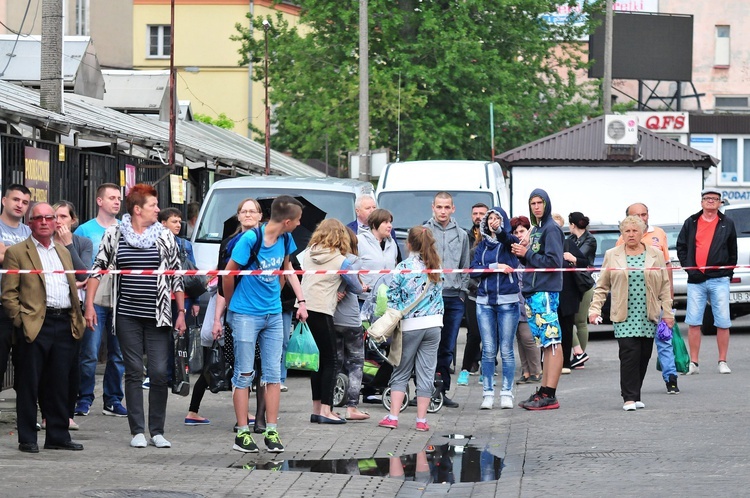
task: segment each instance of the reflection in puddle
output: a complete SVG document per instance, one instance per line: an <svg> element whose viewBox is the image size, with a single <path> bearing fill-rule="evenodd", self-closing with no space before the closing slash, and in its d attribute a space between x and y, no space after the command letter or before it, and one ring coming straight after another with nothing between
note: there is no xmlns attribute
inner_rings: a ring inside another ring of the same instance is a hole
<svg viewBox="0 0 750 498"><path fill-rule="evenodd" d="M243 469L250 470L289 471L384 477L427 483L445 483L493 481L500 478L503 465L502 459L495 456L488 451L471 446L457 446L450 444L436 446L428 446L425 451L399 457L384 457L363 459L313 460L297 460L279 461L255 464L244 464Z"/></svg>

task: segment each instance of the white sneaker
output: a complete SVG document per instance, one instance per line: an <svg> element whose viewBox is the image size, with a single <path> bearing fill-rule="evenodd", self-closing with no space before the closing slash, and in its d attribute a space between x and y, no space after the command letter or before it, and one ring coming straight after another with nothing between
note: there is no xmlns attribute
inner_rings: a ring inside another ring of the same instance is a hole
<svg viewBox="0 0 750 498"><path fill-rule="evenodd" d="M628 411L634 411L636 410L636 406L635 402L626 402L623 406L623 410Z"/></svg>
<svg viewBox="0 0 750 498"><path fill-rule="evenodd" d="M171 443L167 440L161 435L157 434L151 438L151 444L158 448L171 448Z"/></svg>
<svg viewBox="0 0 750 498"><path fill-rule="evenodd" d="M691 361L689 364L689 368L687 374L685 375L695 375L700 373L699 367L697 363Z"/></svg>
<svg viewBox="0 0 750 498"><path fill-rule="evenodd" d="M571 369L569 368L562 368L561 373L562 374L566 375L571 373Z"/></svg>
<svg viewBox="0 0 750 498"><path fill-rule="evenodd" d="M282 384L280 386L280 392L288 392L288 387L286 385Z"/></svg>
<svg viewBox="0 0 750 498"><path fill-rule="evenodd" d="M730 374L731 370L728 366L726 361L719 361L718 366L718 370L720 374Z"/></svg>
<svg viewBox="0 0 750 498"><path fill-rule="evenodd" d="M130 446L134 448L145 448L149 445L148 444L145 437L143 433L139 433L134 436L130 443Z"/></svg>
<svg viewBox="0 0 750 498"><path fill-rule="evenodd" d="M646 408L646 406L643 402L639 401L636 401L635 404L636 409L642 409Z"/></svg>
<svg viewBox="0 0 750 498"><path fill-rule="evenodd" d="M494 400L494 396L492 395L484 395L483 398L482 405L481 403L480 409L485 410L489 410L493 408Z"/></svg>
<svg viewBox="0 0 750 498"><path fill-rule="evenodd" d="M513 407L513 397L512 393L508 392L501 392L500 397L500 405L501 409L512 409Z"/></svg>

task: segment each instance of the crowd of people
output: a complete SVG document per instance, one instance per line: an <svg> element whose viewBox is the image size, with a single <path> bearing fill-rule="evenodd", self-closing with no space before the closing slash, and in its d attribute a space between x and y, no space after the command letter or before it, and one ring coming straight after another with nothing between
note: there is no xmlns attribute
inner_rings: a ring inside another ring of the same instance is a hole
<svg viewBox="0 0 750 498"><path fill-rule="evenodd" d="M377 293L378 275L336 273L340 270L393 270L385 295L388 307L402 312L400 360L387 370L392 409L377 425L396 430L402 402L417 406L416 431L430 431L426 412L437 387L447 408L460 406L447 395L451 389L459 328L465 318L468 338L455 385L464 386L477 374L483 390L478 409L509 408L516 406L532 411L560 408L557 393L560 377L587 363L588 323L599 323L606 298L611 295L610 317L619 346L621 395L625 412L644 408L641 388L655 341L668 394L679 394L672 342L664 331L674 328L673 290L665 232L648 224L648 208L640 202L627 207L618 245L607 252L596 284L591 276L597 242L587 229L590 219L578 211L568 214L569 236L563 234L564 217L553 213L551 199L543 189L534 189L528 197L529 215L510 218L503 208L476 203L471 210L473 225L468 231L457 225L451 193L439 191L433 199L431 218L408 231L405 254L401 254L393 230L393 213L378 208L370 195L356 199L354 221L327 219L319 224L297 262L303 270L328 270L314 274L217 278L208 284L209 300L201 332L201 347L231 338L233 405L236 421L233 450L259 452L252 433L261 434L268 452L284 452L278 426L280 393L286 390L284 359L292 327L292 316L308 325L319 351L320 368L311 375L311 424L342 424L371 418L359 405L363 377L365 332L361 307ZM182 276L165 270L181 270L188 259L195 264L190 243L182 237L182 216L178 208L159 209L156 189L142 183L131 188L124 200L126 211L118 221L122 199L119 185L106 183L97 188L97 217L79 225L75 207L68 202L30 204L30 191L21 184L8 185L3 193L0 220L0 260L6 270L44 270L42 274L10 272L1 276L0 372L12 357L15 373L19 450L36 454L38 429L46 429L45 449L82 450L69 433L80 428L75 416L89 416L94 399L95 370L103 337L107 339L107 360L103 382L102 414L128 418L132 448L171 448L165 434L168 387L174 379L173 334L185 334L187 314L198 316L200 308L187 292ZM728 304L730 269L737 261L736 233L732 222L719 211L721 193L711 188L702 191L702 210L686 220L676 244L679 260L688 270L688 323L691 361L688 374L699 374L700 323L706 302L710 301L718 330L719 373L731 373L727 363L730 324ZM216 268L230 270L294 270L292 255L299 252L291 234L300 223L304 205L292 196L275 197L265 220L258 200L246 198L237 206L237 230L222 242ZM195 384L185 425L211 424L198 411L209 382L201 375ZM333 410L335 379L342 370L349 378L344 417ZM516 404L517 390L530 383L539 387ZM113 273L61 273L54 270L125 270ZM414 376L417 396L406 401L407 385ZM187 230L195 227L196 205L188 209ZM144 409L144 372L148 371L148 418ZM463 273L425 272L440 268L477 270ZM255 416L248 404L253 385L257 395ZM520 375L516 378L516 349L520 360Z"/></svg>

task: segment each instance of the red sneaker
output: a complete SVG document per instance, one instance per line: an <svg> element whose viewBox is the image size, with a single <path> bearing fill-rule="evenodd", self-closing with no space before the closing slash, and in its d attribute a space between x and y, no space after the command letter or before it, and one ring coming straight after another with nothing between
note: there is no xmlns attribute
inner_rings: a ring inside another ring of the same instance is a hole
<svg viewBox="0 0 750 498"><path fill-rule="evenodd" d="M416 422L416 430L422 432L426 432L430 430L430 429L429 425L425 422Z"/></svg>
<svg viewBox="0 0 750 498"><path fill-rule="evenodd" d="M378 424L378 426L387 428L391 429L395 429L398 428L398 420L395 420L391 419L387 416L386 415Z"/></svg>

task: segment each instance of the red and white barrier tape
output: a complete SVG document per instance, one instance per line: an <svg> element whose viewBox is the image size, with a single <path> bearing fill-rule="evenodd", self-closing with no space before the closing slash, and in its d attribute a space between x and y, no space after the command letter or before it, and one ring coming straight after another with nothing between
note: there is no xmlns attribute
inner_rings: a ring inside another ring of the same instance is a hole
<svg viewBox="0 0 750 498"><path fill-rule="evenodd" d="M434 269L414 270L410 269L358 270L219 270L37 270L15 269L0 269L0 275L5 274L111 274L148 276L159 275L178 275L189 276L193 275L216 276L244 276L249 275L254 276L295 275L369 275L426 273L465 274L504 273L502 269ZM613 267L609 268L532 268L514 269L513 273L533 273L589 271L616 270L637 271L641 270L656 271L665 269L661 267L640 268L626 267ZM736 265L732 266L667 267L667 271L682 270L713 270L750 269L750 265Z"/></svg>

